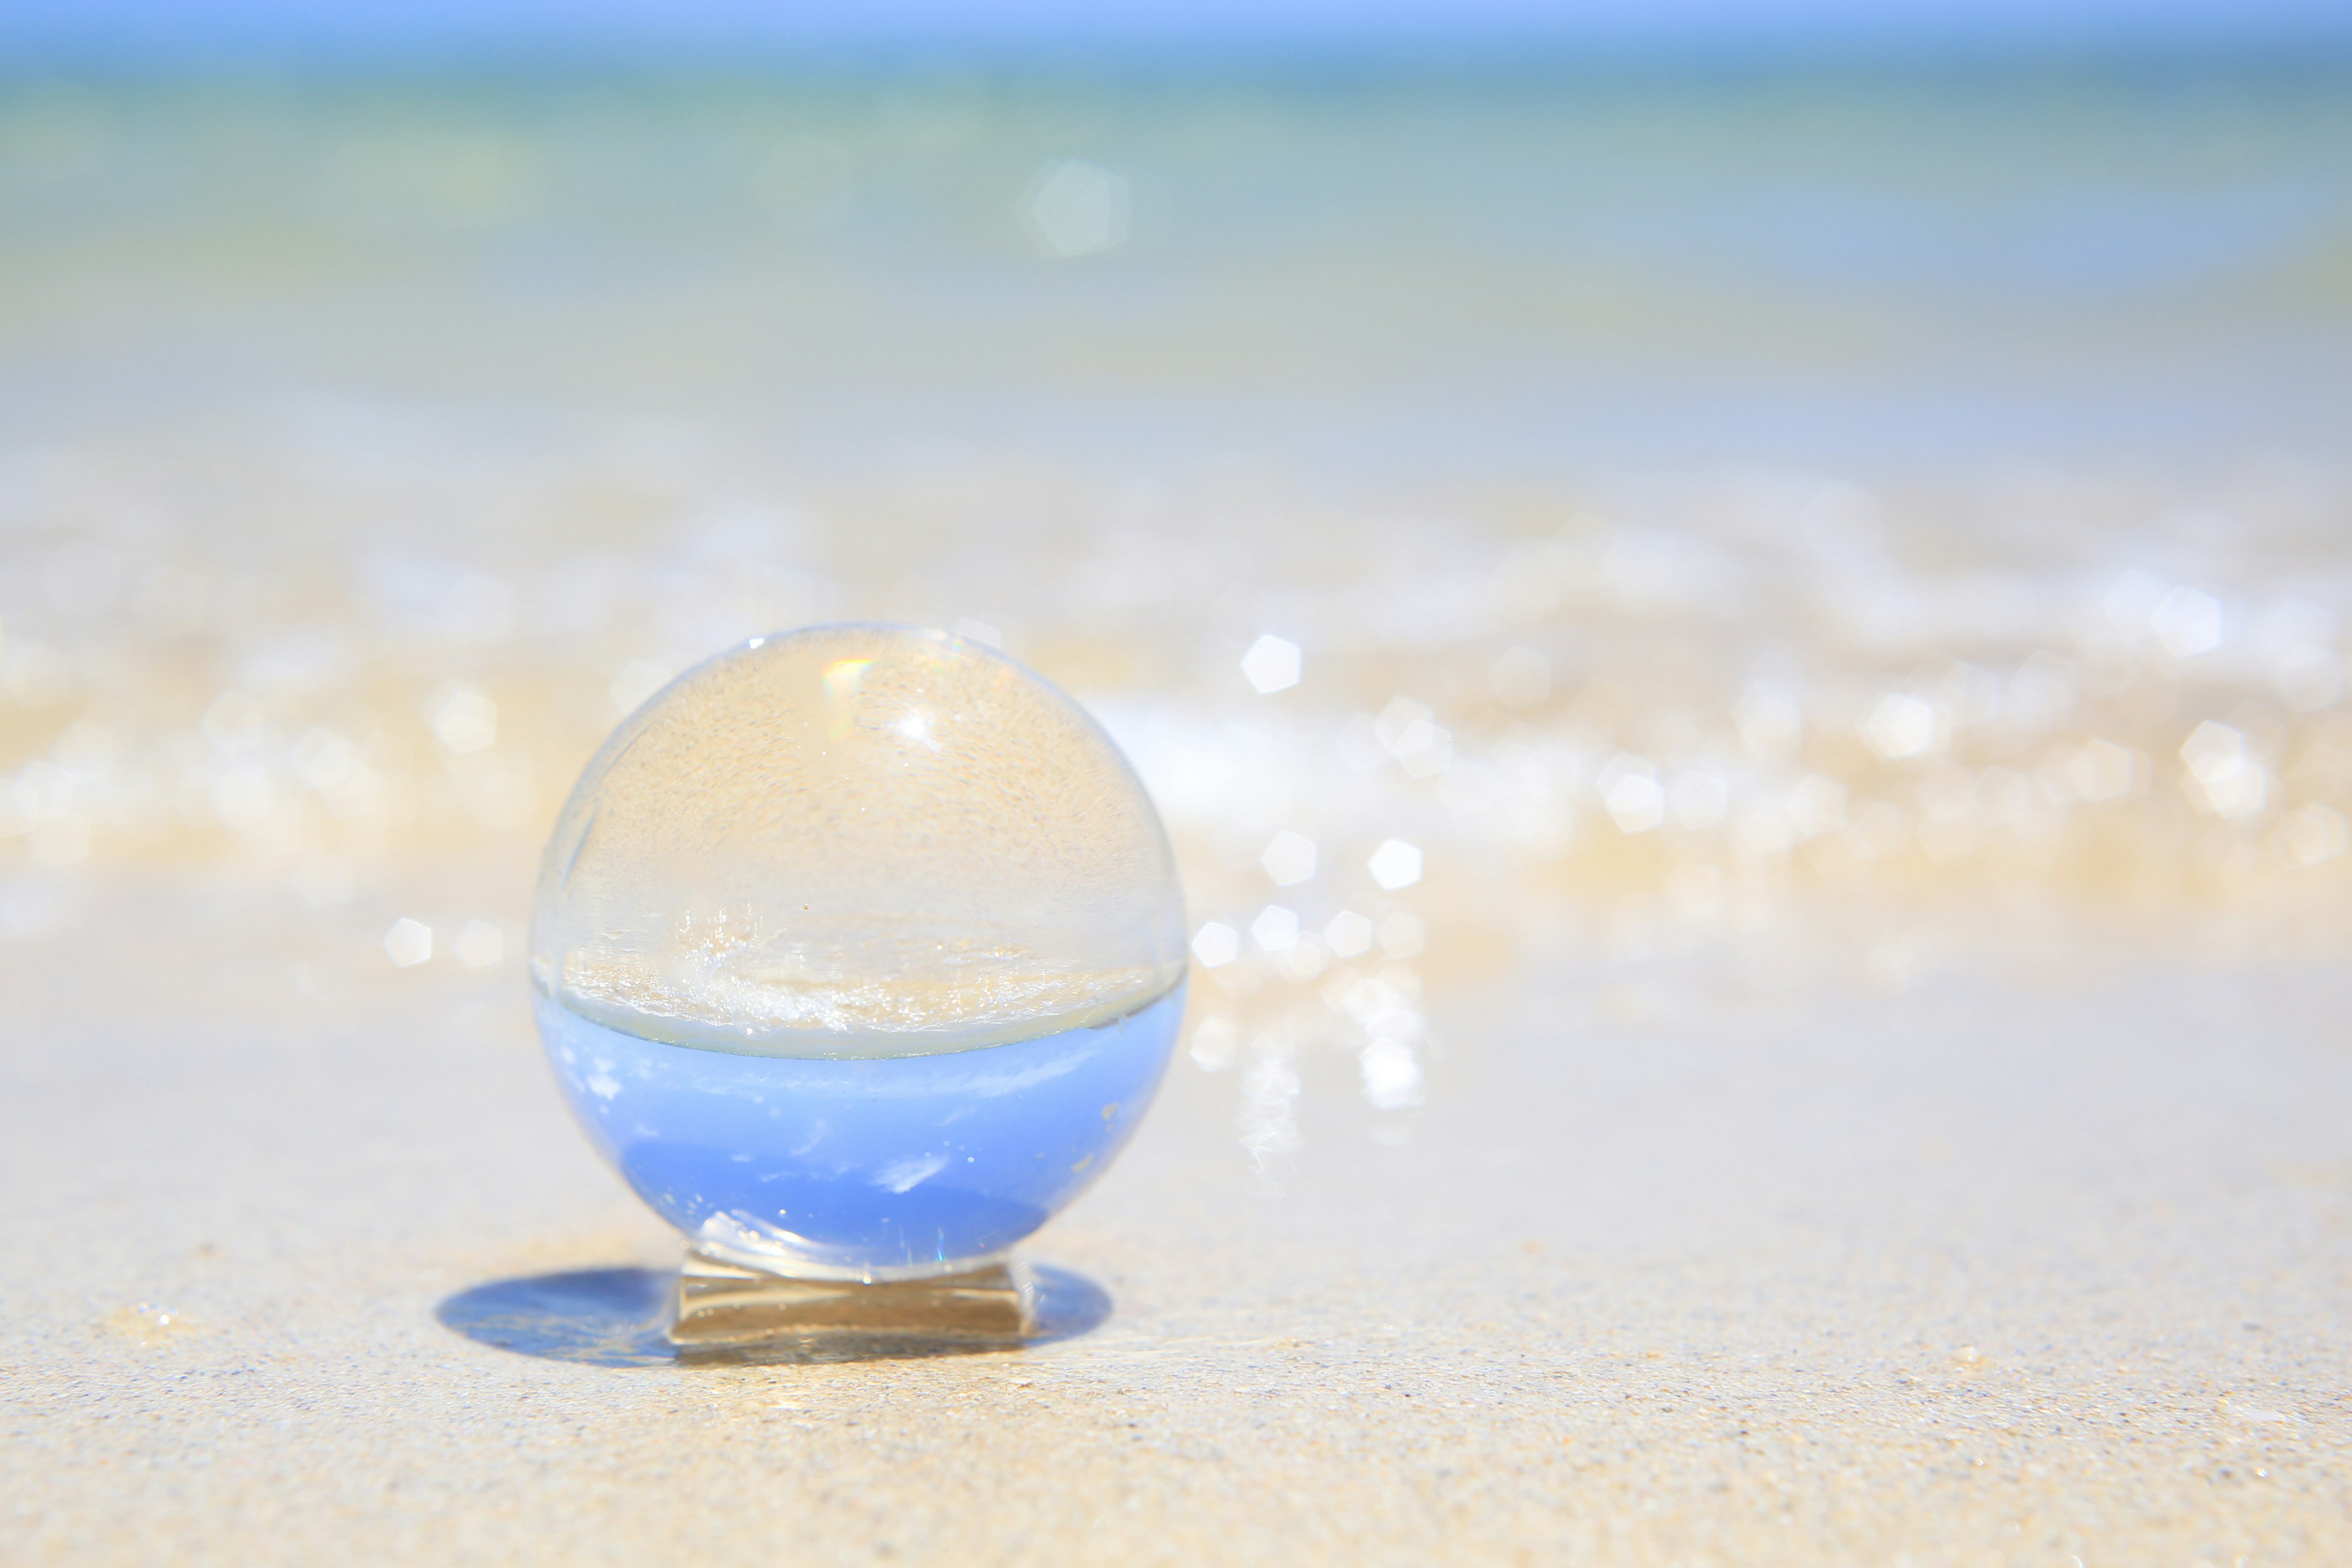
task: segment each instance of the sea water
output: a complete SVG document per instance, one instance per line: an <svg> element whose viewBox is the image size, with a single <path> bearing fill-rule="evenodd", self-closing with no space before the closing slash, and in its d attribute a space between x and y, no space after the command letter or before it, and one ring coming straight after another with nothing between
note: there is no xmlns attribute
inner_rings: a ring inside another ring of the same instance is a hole
<svg viewBox="0 0 2352 1568"><path fill-rule="evenodd" d="M1181 984L1150 1005L1101 1026L1069 1028L1004 1045L923 1056L813 1058L742 1055L649 1040L586 1018L543 994L536 1002L540 1029L566 1098L592 1140L651 1207L698 1243L739 1260L790 1272L878 1279L950 1272L1003 1253L1078 1194L1119 1150L1148 1107L1169 1059L1185 1001Z"/></svg>

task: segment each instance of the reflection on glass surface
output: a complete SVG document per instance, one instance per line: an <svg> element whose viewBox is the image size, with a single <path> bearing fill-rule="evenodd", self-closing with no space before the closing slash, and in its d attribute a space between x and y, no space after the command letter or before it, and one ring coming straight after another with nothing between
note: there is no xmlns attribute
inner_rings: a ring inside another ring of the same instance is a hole
<svg viewBox="0 0 2352 1568"><path fill-rule="evenodd" d="M713 1258L801 1277L872 1280L960 1274L1001 1257L1097 1178L1143 1115L1170 1058L1184 1005L1183 910L1168 843L1151 805L1118 752L1073 701L994 651L937 632L849 624L757 637L682 675L622 724L582 775L547 847L530 943L539 1026L558 1079L589 1138L646 1202Z"/></svg>

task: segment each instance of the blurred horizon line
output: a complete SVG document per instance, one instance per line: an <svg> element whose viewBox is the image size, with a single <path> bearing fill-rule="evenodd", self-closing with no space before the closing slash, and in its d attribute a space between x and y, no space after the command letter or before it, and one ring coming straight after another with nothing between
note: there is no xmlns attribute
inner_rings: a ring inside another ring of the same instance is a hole
<svg viewBox="0 0 2352 1568"><path fill-rule="evenodd" d="M1931 1L1895 16L1865 0L1590 0L1572 16L1532 0L1374 0L1344 8L1332 0L1200 0L1190 5L1145 3L1108 15L1067 0L882 0L857 7L816 4L780 14L747 0L495 0L472 5L448 0L316 7L297 0L233 0L213 6L170 0L33 0L0 13L0 83L56 77L372 76L751 75L931 70L1042 77L1393 80L1450 76L1498 80L1588 76L1740 77L1870 74L2302 74L2352 66L2352 8L2323 0L2048 0Z"/></svg>
<svg viewBox="0 0 2352 1568"><path fill-rule="evenodd" d="M631 39L561 47L520 39L494 46L282 47L251 52L0 48L0 89L60 86L354 85L445 82L524 86L535 81L691 82L851 79L1118 83L1140 87L1214 83L1291 88L1467 84L1536 87L1582 81L1708 86L1869 80L2005 84L2042 81L2144 83L2325 79L2352 71L2352 29L2340 37L2211 44L2158 41L1949 47L1865 41L1822 48L1787 39L1766 44L1615 43L1603 47L1553 42L1433 48L1405 44L1097 47L1020 45L821 47L794 43L651 47Z"/></svg>

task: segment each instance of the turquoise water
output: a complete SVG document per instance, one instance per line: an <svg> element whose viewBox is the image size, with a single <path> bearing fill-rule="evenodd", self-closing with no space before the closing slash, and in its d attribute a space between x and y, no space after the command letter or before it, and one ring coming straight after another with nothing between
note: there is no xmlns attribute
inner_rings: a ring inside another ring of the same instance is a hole
<svg viewBox="0 0 2352 1568"><path fill-rule="evenodd" d="M2345 239L2352 215L2352 66L2333 56L2261 68L1631 70L1087 74L1013 71L945 81L916 73L389 75L223 85L199 78L24 83L0 98L0 410L23 441L138 428L127 415L253 418L274 438L352 458L407 449L362 415L446 416L489 450L533 439L532 412L647 415L790 459L789 473L903 471L898 444L1045 453L1147 471L1225 447L1360 468L1370 461L1522 466L1707 460L1912 462L2342 448L2352 382ZM1117 222L1059 238L1040 193L1074 160ZM639 473L676 461L653 431L632 454Z"/></svg>
<svg viewBox="0 0 2352 1568"><path fill-rule="evenodd" d="M1150 1005L1104 1027L1070 1029L1005 1046L913 1058L820 1058L737 1055L651 1041L588 1020L542 995L536 1003L540 1030L569 1104L593 1142L646 1203L680 1231L743 1258L790 1269L888 1276L940 1271L999 1254L1028 1236L1091 1184L1128 1139L1151 1100L1170 1058L1186 997L1181 985Z"/></svg>

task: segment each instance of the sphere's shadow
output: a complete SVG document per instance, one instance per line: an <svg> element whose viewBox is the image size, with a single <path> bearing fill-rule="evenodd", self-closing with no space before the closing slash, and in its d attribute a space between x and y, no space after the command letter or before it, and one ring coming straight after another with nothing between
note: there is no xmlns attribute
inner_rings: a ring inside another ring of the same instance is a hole
<svg viewBox="0 0 2352 1568"><path fill-rule="evenodd" d="M992 1341L828 1334L819 1339L722 1349L684 1348L670 1342L667 1331L677 1276L672 1271L622 1268L548 1274L488 1282L451 1295L437 1305L435 1315L445 1327L483 1345L536 1358L606 1367L755 1364L925 1358L1006 1351L1076 1338L1101 1325L1113 1309L1108 1292L1086 1276L1048 1265L1031 1265L1036 1292L1034 1331L1021 1340Z"/></svg>

